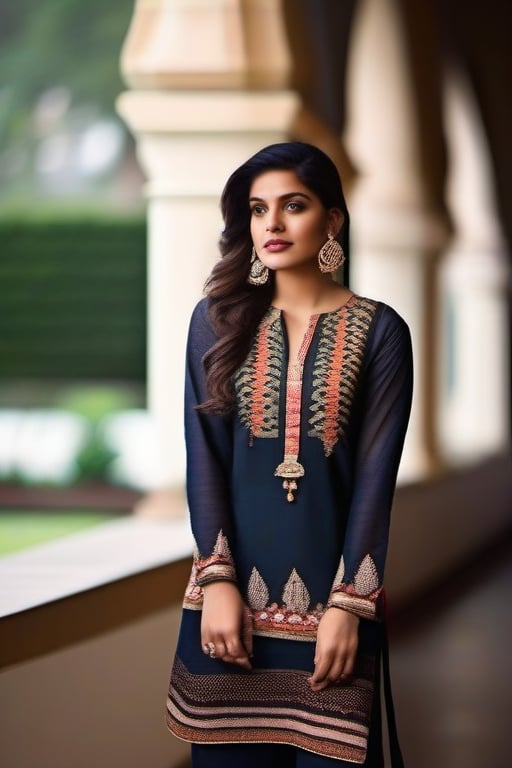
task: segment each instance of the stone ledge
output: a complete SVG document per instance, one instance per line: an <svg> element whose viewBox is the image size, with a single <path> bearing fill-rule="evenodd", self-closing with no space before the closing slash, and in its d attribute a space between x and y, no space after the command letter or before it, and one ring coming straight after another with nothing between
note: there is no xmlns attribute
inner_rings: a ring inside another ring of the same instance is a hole
<svg viewBox="0 0 512 768"><path fill-rule="evenodd" d="M0 558L0 618L35 608L139 573L188 558L192 552L193 544L188 522L185 518L178 520L159 520L130 516L125 518L104 523L92 529L74 534Z"/></svg>
<svg viewBox="0 0 512 768"><path fill-rule="evenodd" d="M32 548L24 552L5 557L0 560L0 668L10 666L89 638L130 622L181 601L191 566L192 539L187 521L164 521L144 520L133 518L107 523L95 529Z"/></svg>

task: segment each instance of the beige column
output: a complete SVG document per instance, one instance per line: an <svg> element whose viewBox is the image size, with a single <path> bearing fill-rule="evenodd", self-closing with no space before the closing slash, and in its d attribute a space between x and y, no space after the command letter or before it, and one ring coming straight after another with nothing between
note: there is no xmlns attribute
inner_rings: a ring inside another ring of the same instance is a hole
<svg viewBox="0 0 512 768"><path fill-rule="evenodd" d="M502 451L509 443L509 425L508 408L510 389L508 357L506 292L508 283L508 263L505 244L496 215L496 204L493 193L489 154L479 116L470 91L462 79L452 75L447 83L445 103L446 129L451 158L447 198L455 224L455 236L446 254L441 271L441 296L440 337L442 341L442 365L440 371L440 397L439 429L444 457L448 463L466 463Z"/></svg>
<svg viewBox="0 0 512 768"><path fill-rule="evenodd" d="M182 485L184 477L183 415L182 411L185 339L190 312L201 295L203 283L217 257L217 247L221 226L218 203L223 184L233 169L262 146L283 139L297 107L295 96L286 89L289 63L277 0L261 0L256 4L233 0L138 0L122 56L122 71L131 90L120 95L117 108L135 135L140 163L147 177L149 301L148 372L148 406L157 426L161 462L160 473L162 488Z"/></svg>
<svg viewBox="0 0 512 768"><path fill-rule="evenodd" d="M349 66L348 107L349 122L345 135L347 149L359 174L350 197L353 236L351 282L356 291L391 304L407 321L412 333L415 363L415 386L412 415L400 471L401 481L418 479L432 472L437 463L429 432L429 367L436 361L426 358L434 309L429 298L429 276L435 256L445 241L447 234L442 221L428 204L423 186L418 138L415 122L413 93L404 40L396 3L391 0L361 0L355 22Z"/></svg>

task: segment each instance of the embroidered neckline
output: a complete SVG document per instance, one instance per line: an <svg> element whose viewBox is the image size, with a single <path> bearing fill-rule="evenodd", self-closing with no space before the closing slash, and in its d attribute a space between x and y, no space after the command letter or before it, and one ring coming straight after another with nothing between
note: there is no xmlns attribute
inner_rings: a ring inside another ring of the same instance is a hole
<svg viewBox="0 0 512 768"><path fill-rule="evenodd" d="M292 362L288 361L286 384L285 429L284 459L275 469L274 475L283 479L282 487L286 492L286 499L291 504L295 499L294 493L298 490L298 479L305 475L305 469L299 459L303 374L304 362L314 336L317 325L322 318L330 319L334 317L343 316L359 298L353 293L346 302L336 309L311 315L297 356L297 360ZM272 316L276 311L282 320L283 310L271 305Z"/></svg>
<svg viewBox="0 0 512 768"><path fill-rule="evenodd" d="M324 316L329 315L335 314L339 313L353 305L360 298L357 294L353 293L351 295L345 303L332 310L314 313L310 315L310 321L314 318L318 319ZM285 311L284 309L275 306L272 303L269 307L268 311L274 314L281 316Z"/></svg>
<svg viewBox="0 0 512 768"><path fill-rule="evenodd" d="M287 371L286 390L285 425L284 458L274 471L274 475L283 479L282 487L286 492L287 502L294 502L294 493L297 489L297 480L305 474L305 470L299 459L302 390L303 378L303 370L305 359L313 338L320 314L311 316L299 349L296 361L292 362Z"/></svg>
<svg viewBox="0 0 512 768"><path fill-rule="evenodd" d="M248 431L250 446L255 438L280 438L280 400L286 398L284 414L283 458L274 471L274 475L282 479L287 501L294 502L299 478L304 476L305 469L298 457L301 432L301 408L308 408L307 435L321 440L326 458L332 454L340 438L347 430L369 331L378 303L353 293L345 304L336 309L310 316L308 327L300 349L301 360L286 361L284 310L272 305L265 312L246 360L235 374L235 385L240 422ZM313 338L318 341L311 367L312 380L311 397L307 405L302 403L304 362Z"/></svg>

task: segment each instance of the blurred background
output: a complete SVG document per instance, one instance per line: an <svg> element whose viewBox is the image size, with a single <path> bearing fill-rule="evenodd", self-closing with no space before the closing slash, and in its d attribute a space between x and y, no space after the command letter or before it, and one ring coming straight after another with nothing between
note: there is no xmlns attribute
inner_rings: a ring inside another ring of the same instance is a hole
<svg viewBox="0 0 512 768"><path fill-rule="evenodd" d="M146 227L141 189L143 176L135 157L135 142L115 109L115 100L122 87L118 56L133 13L133 2L126 0L105 7L66 0L44 3L24 1L4 5L0 13L0 289L2 297L0 328L0 499L2 504L0 552L11 551L31 542L90 523L132 506L136 490L151 483L149 449L134 460L126 443L140 445L150 430L146 409Z"/></svg>
<svg viewBox="0 0 512 768"><path fill-rule="evenodd" d="M508 0L432 0L110 0L18 0L0 7L0 556L0 635L0 693L8 713L1 731L9 766L74 766L170 768L187 765L187 749L164 731L162 705L190 554L183 489L182 391L184 346L188 319L216 257L221 224L217 199L230 172L261 146L289 138L313 142L329 153L340 169L351 213L351 258L345 276L354 291L388 302L406 318L413 336L416 381L412 416L399 476L387 573L398 715L408 768L507 766L511 745L507 716L512 681L508 650L511 618L506 606L512 581L510 416L512 189L511 6ZM39 712L29 740L22 730L29 704Z"/></svg>

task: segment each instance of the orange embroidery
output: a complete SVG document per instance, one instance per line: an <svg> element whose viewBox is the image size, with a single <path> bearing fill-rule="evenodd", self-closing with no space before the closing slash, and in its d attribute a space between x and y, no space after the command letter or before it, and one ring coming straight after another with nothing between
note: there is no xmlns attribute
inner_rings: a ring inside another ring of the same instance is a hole
<svg viewBox="0 0 512 768"><path fill-rule="evenodd" d="M244 364L235 374L235 387L237 395L239 413L242 424L249 430L251 437L266 438L278 437L279 402L281 367L283 351L283 343L280 325L280 311L271 307L264 316L257 333L254 343Z"/></svg>
<svg viewBox="0 0 512 768"><path fill-rule="evenodd" d="M260 331L256 351L254 368L253 391L253 412L251 428L252 433L257 435L263 431L265 425L264 418L266 400L265 397L266 381L268 372L270 352L269 345L269 340L267 334Z"/></svg>
<svg viewBox="0 0 512 768"><path fill-rule="evenodd" d="M327 314L322 324L319 343L313 370L313 384L309 436L320 438L323 444L326 457L332 453L340 435L344 434L348 424L369 330L377 305L375 301L354 296L337 312Z"/></svg>

